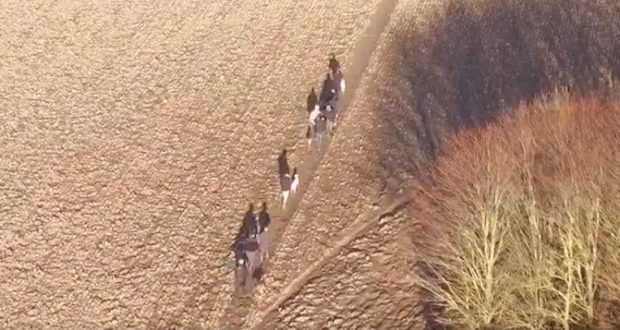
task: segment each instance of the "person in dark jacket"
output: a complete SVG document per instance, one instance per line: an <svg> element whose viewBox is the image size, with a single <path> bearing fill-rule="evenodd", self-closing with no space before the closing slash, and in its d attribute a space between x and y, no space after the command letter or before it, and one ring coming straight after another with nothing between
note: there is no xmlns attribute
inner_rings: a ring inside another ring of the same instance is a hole
<svg viewBox="0 0 620 330"><path fill-rule="evenodd" d="M263 201L262 206L262 207L258 215L259 233L266 231L269 226L271 221L269 213L267 211L267 203Z"/></svg>
<svg viewBox="0 0 620 330"><path fill-rule="evenodd" d="M322 89L321 89L319 102L321 106L321 107L330 102L335 95L336 91L336 86L335 88L334 82L330 73L328 73L323 83Z"/></svg>
<svg viewBox="0 0 620 330"><path fill-rule="evenodd" d="M257 233L257 226L254 211L254 207L253 203L249 203L249 207L245 214L243 220L243 232L245 237L247 238L254 237Z"/></svg>
<svg viewBox="0 0 620 330"><path fill-rule="evenodd" d="M268 229L271 221L269 213L267 211L267 206L266 202L263 202L261 210L257 215L258 221L259 233L257 237L257 241L260 247L261 252L260 257L261 263L266 258L268 258L269 254L269 242Z"/></svg>

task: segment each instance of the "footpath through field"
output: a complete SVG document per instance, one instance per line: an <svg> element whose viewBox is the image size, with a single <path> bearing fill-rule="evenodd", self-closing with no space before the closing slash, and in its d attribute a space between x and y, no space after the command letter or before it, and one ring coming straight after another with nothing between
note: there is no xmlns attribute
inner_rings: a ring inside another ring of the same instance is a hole
<svg viewBox="0 0 620 330"><path fill-rule="evenodd" d="M372 18L363 35L357 43L353 51L353 55L350 63L342 63L347 85L346 92L340 106L341 112L340 121L337 126L334 134L339 134L339 129L344 122L356 118L348 116L347 108L351 105L359 85L382 34L398 1L394 0L383 0L379 3L377 11ZM216 329L239 329L249 326L260 326L260 320L276 307L282 300L291 295L293 291L299 287L307 276L306 271L290 279L287 288L281 292L274 291L273 299L265 298L271 302L264 311L256 311L257 307L263 307L255 301L257 291L264 290L263 284L259 284L256 288L240 296L233 295L218 302L218 315L210 315ZM302 164L297 165L301 180L301 188L296 197L291 200L286 210L274 217L270 228L273 240L271 255L273 259L277 255L273 252L278 250L282 236L287 234L287 226L293 222L305 221L295 217L300 206L304 201L304 195L311 187L321 161L328 153L331 137L327 142L323 152L319 155L307 155ZM314 269L321 264L342 245L351 240L362 228L366 228L369 222L364 218L355 222L353 227L348 227L343 231L350 231L349 235L345 232L341 241L329 251L325 252L321 258L313 262L314 266L307 269ZM274 266L272 258L263 265L266 275L281 271L278 266L283 264L300 262L294 258ZM303 149L306 141L298 141L296 145L297 149ZM388 210L393 208L401 202L396 201L387 206ZM373 213L370 217L375 220L381 214L379 210L377 214ZM297 239L304 240L303 236ZM232 288L232 279L230 283Z"/></svg>

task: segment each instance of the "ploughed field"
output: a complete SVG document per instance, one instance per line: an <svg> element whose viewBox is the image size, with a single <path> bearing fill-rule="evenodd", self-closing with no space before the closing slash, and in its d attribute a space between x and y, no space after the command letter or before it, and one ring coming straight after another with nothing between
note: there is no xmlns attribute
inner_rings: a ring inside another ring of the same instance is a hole
<svg viewBox="0 0 620 330"><path fill-rule="evenodd" d="M2 3L0 65L0 272L0 325L4 328L222 328L228 326L274 329L383 329L422 328L432 322L418 300L412 274L416 260L412 244L420 221L408 207L384 208L403 199L399 193L418 182L453 131L492 120L496 114L562 85L589 91L602 89L620 70L620 7L612 0L584 3L580 1L440 1L436 0L328 1L187 1L181 4L69 2L23 4L15 1ZM348 69L365 69L354 92L329 147L293 216L279 224L282 234L268 263L263 281L233 316L232 277L226 263L230 245L248 202L269 201L273 217L279 216L276 156L283 146L293 149L288 162L295 167L305 158L305 97L311 86L319 87L329 51L336 52L347 76ZM361 44L376 47L366 59ZM379 16L386 20L385 27L372 28Z"/></svg>
<svg viewBox="0 0 620 330"><path fill-rule="evenodd" d="M335 52L345 67L352 48L376 9L377 1L185 1L173 4L163 1L80 1L34 2L4 1L0 6L0 61L0 278L0 327L5 329L46 328L158 328L176 325L185 328L212 328L224 317L215 306L230 303L231 275L226 262L232 241L248 203L270 202L273 217L279 213L276 156L283 146L293 149L289 161L293 167L304 152L305 98L311 87L318 87L325 72L328 52Z"/></svg>

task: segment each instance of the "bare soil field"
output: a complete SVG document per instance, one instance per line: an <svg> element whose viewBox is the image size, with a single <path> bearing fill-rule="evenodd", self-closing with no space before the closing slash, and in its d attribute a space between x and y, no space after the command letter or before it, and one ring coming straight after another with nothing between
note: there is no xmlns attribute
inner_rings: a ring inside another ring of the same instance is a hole
<svg viewBox="0 0 620 330"><path fill-rule="evenodd" d="M221 317L218 306L229 302L231 276L226 264L230 245L248 202L268 201L277 217L277 181L275 157L283 146L293 149L289 162L294 166L303 157L294 149L304 147L305 98L311 87L317 87L324 71L328 52L334 51L346 68L352 48L376 9L377 1L187 1L176 3L141 1L81 1L31 2L5 1L0 4L0 60L0 210L0 327L5 329L164 328L175 325L184 328L214 328Z"/></svg>
<svg viewBox="0 0 620 330"><path fill-rule="evenodd" d="M328 150L293 216L286 222L261 284L233 321L227 310L231 301L231 273L225 265L229 246L248 202L269 201L273 215L278 216L275 156L284 145L294 150L289 160L293 166L303 161L305 97L311 85L317 87L330 50L339 55L345 70L354 59L353 50L379 8L380 1L304 1L187 1L180 4L69 1L50 3L0 3L0 41L9 46L0 48L0 208L0 277L0 324L2 328L183 328L344 329L420 329L434 321L417 301L410 273L415 269L411 246L418 219L405 207L379 217L409 187L423 178L446 137L458 129L492 120L494 114L560 85L592 91L603 89L609 78L620 73L620 8L615 1L508 1L496 6L493 1L399 0L380 38Z"/></svg>

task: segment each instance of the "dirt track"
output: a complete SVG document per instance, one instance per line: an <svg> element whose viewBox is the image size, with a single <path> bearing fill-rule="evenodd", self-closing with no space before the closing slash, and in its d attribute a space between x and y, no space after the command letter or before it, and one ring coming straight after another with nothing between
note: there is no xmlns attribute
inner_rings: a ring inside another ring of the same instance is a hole
<svg viewBox="0 0 620 330"><path fill-rule="evenodd" d="M398 185L392 182L401 178L380 168L381 161L368 158L379 153L374 149L384 147L369 134L378 125L385 125L384 119L376 113L377 91L387 87L381 85L382 80L395 73L384 70L389 67L384 62L395 58L389 52L390 37L403 29L402 22L423 9L421 2L401 0L392 15L386 30L378 41L376 52L369 59L370 64L360 82L356 97L351 104L323 162L297 213L286 230L265 279L265 287L257 299L257 313L247 320L246 326L257 325L262 329L347 328L406 328L416 325L416 304L411 300L412 282L400 277L411 269L410 254L406 252L408 212L400 212L394 217L387 217L376 227L376 212L390 204ZM353 222L370 224L369 232L356 239ZM340 243L343 236L353 241ZM293 282L300 282L295 286L289 286ZM297 260L293 265L289 260Z"/></svg>
<svg viewBox="0 0 620 330"><path fill-rule="evenodd" d="M0 23L2 37L0 80L1 162L1 274L0 322L1 328L161 328L177 324L185 328L210 328L218 315L213 314L217 298L227 294L229 271L225 264L230 243L247 203L268 200L277 216L275 158L282 145L293 148L302 143L305 97L310 87L317 86L329 51L334 51L343 63L349 61L351 49L375 10L376 1L347 2L197 1L165 6L164 2L110 3L108 7L96 2L61 1L54 3L3 2ZM294 166L301 158L295 151L289 161Z"/></svg>
<svg viewBox="0 0 620 330"><path fill-rule="evenodd" d="M404 211L383 220L343 247L341 237L352 233L349 224L393 197L397 190L416 182L449 135L459 127L491 119L494 113L507 110L519 102L528 100L557 86L569 85L587 91L603 87L609 73L619 72L618 44L620 7L614 1L584 4L577 1L562 4L552 1L511 1L501 5L491 1L455 2L400 0L379 43L344 122L332 143L327 157L286 232L265 280L265 289L257 299L257 314L245 324L264 329L419 329L437 324L432 312L423 308L417 300L411 274L416 259L412 252L411 238L429 239L416 234L416 213ZM564 31L588 31L567 38ZM589 51L584 55L584 45L589 45Z"/></svg>

